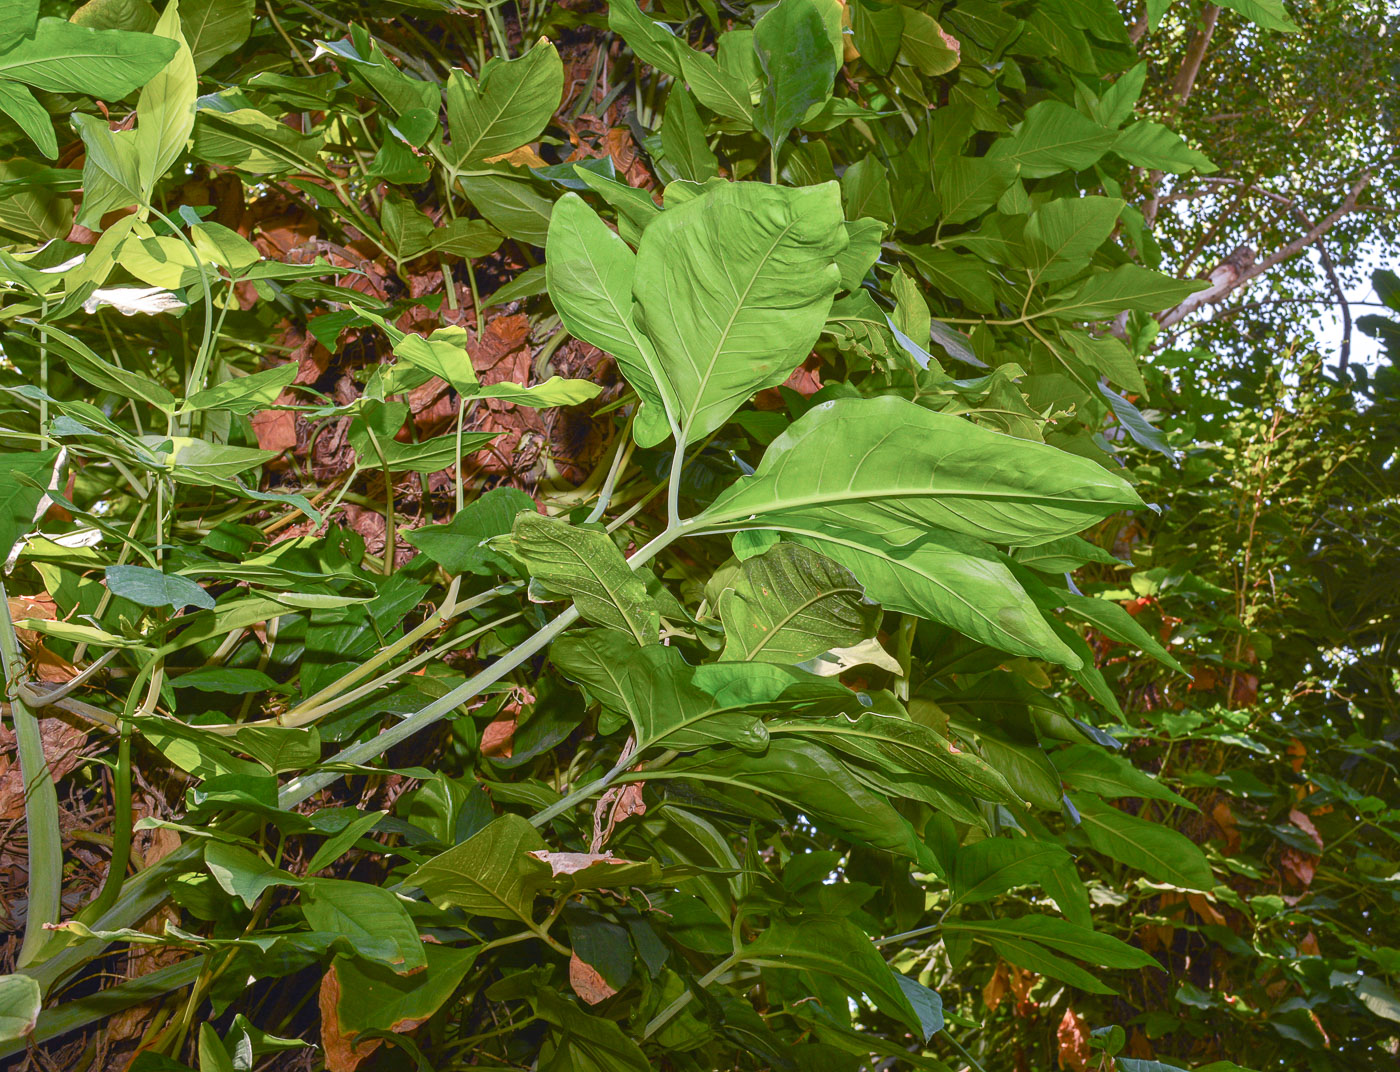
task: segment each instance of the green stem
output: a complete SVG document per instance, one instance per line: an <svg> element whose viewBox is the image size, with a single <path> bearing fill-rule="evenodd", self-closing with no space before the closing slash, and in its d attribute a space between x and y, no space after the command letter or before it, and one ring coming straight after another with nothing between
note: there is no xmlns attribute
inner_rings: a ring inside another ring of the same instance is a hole
<svg viewBox="0 0 1400 1072"><path fill-rule="evenodd" d="M119 724L120 739L113 788L113 847L107 875L99 895L90 905L91 912L104 913L119 897L130 861L133 836L131 774L131 720L134 714L149 714L154 710L164 678L164 671L159 659L143 667L129 689L124 712ZM151 676L146 697L138 712L131 711L144 677L147 673Z"/></svg>
<svg viewBox="0 0 1400 1072"><path fill-rule="evenodd" d="M28 903L23 942L16 961L17 968L36 962L52 935L44 926L58 922L60 913L62 872L62 846L56 790L44 752L38 720L20 698L16 685L24 675L24 661L10 615L7 592L0 583L0 664L3 668L6 694L9 698L25 794L25 812L28 848Z"/></svg>
<svg viewBox="0 0 1400 1072"><path fill-rule="evenodd" d="M578 619L577 608L570 607L528 640L448 694L372 738L344 749L332 760L344 769L312 772L290 781L279 793L278 808L290 808L339 780L350 769L378 758L395 745L431 726L538 653ZM112 908L103 914L83 913L80 920L95 930L113 930L131 926L155 911L167 899L169 882L198 859L202 846L184 845L132 878ZM28 972L46 990L99 954L108 943L95 939L73 943ZM633 554L628 561L633 569L646 563L680 537L691 534L687 526L666 529ZM229 832L250 829L251 816L234 816L220 828ZM0 1056L7 1051L0 1044Z"/></svg>
<svg viewBox="0 0 1400 1072"><path fill-rule="evenodd" d="M986 1072L983 1068L951 1034L945 1030L944 1037L949 1044L970 1066L976 1072Z"/></svg>
<svg viewBox="0 0 1400 1072"><path fill-rule="evenodd" d="M693 998L693 992L689 988L675 999L646 1025L642 1038L649 1038L687 1005ZM722 974L743 960L743 951L736 951L698 980L697 984L700 989L706 988Z"/></svg>

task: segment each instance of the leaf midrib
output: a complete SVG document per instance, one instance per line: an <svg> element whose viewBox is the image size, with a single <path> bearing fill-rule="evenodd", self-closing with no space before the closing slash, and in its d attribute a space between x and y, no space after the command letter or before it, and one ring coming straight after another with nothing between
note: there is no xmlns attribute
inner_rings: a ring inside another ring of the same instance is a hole
<svg viewBox="0 0 1400 1072"><path fill-rule="evenodd" d="M737 318L754 287L761 272L770 261L778 245L797 224L797 219L792 219L778 232L773 241L757 263L743 291L739 294L729 317L712 352L703 375L699 377L694 402L682 429L682 441L677 444L679 450L689 441L691 429L701 411L711 407L714 403L705 404L705 396L721 353ZM699 365L694 366L698 372Z"/></svg>

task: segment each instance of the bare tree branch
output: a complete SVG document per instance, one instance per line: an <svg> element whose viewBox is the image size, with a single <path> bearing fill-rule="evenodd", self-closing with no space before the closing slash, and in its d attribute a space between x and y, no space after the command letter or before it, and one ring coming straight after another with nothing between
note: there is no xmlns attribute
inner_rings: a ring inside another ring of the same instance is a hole
<svg viewBox="0 0 1400 1072"><path fill-rule="evenodd" d="M1215 4L1207 4L1203 10L1203 19L1202 26L1193 36L1173 85L1173 90L1176 100L1172 110L1177 110L1188 101L1199 73L1220 14L1220 6Z"/></svg>
<svg viewBox="0 0 1400 1072"><path fill-rule="evenodd" d="M1174 99L1170 109L1173 114L1188 101L1201 68L1220 13L1220 5L1207 3L1202 12L1203 19L1201 28L1196 31L1188 45L1182 64L1173 83ZM1154 223L1159 206L1158 191L1164 173L1158 170L1149 171L1147 184L1151 194L1145 203L1143 209L1145 219L1149 227Z"/></svg>
<svg viewBox="0 0 1400 1072"><path fill-rule="evenodd" d="M1254 251L1246 247L1239 247L1210 274L1211 287L1195 294L1158 318L1163 329L1174 325L1204 306L1217 304L1231 293L1246 283L1319 241L1345 216L1358 209L1357 200L1372 179L1372 172L1368 170L1361 175L1338 207L1325 216L1298 238L1288 243L1261 260L1254 261ZM1288 201L1279 194L1279 201Z"/></svg>

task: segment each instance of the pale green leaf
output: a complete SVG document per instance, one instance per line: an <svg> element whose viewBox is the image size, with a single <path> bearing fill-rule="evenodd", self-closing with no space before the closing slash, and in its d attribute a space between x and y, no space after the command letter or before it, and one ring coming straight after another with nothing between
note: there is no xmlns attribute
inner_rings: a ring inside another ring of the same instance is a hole
<svg viewBox="0 0 1400 1072"><path fill-rule="evenodd" d="M0 56L0 79L19 81L41 90L92 96L111 101L119 100L151 79L174 57L178 48L175 40L119 30L96 30L78 26L57 18L39 19L35 35L24 39Z"/></svg>
<svg viewBox="0 0 1400 1072"><path fill-rule="evenodd" d="M927 410L898 397L842 399L816 406L771 444L755 473L736 482L697 519L697 523L750 527L802 525L804 531L851 530L867 532L892 546L911 544L938 527L986 539L1022 545L1072 534L1121 509L1142 505L1131 486L1093 461L982 428L960 418Z"/></svg>
<svg viewBox="0 0 1400 1072"><path fill-rule="evenodd" d="M197 78L193 56L181 33L178 0L170 0L154 32L154 40L173 40L176 46L175 54L163 69L150 80L142 90L137 106L136 152L138 157L138 172L144 201L148 201L156 185L183 152L192 132L197 91Z"/></svg>
<svg viewBox="0 0 1400 1072"><path fill-rule="evenodd" d="M452 70L446 90L446 106L451 142L451 162L458 170L511 152L537 138L558 107L563 90L563 67L554 44L542 39L528 53L513 60L489 59L478 80L460 69Z"/></svg>
<svg viewBox="0 0 1400 1072"><path fill-rule="evenodd" d="M680 407L650 340L639 330L631 314L636 256L578 195L568 192L556 203L550 223L545 266L551 300L569 332L614 356L628 382L643 400L633 432L640 446L653 446L665 439Z"/></svg>
<svg viewBox="0 0 1400 1072"><path fill-rule="evenodd" d="M643 233L637 254L634 279L636 324L652 343L679 410L678 417L687 443L716 431L755 391L782 383L810 351L822 329L841 276L835 259L847 244L836 183L797 189L753 183L720 184L697 198L661 214Z"/></svg>

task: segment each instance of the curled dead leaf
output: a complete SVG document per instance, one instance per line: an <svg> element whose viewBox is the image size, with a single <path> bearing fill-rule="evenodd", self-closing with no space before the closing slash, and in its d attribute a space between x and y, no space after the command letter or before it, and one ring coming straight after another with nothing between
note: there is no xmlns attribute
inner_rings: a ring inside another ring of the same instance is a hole
<svg viewBox="0 0 1400 1072"><path fill-rule="evenodd" d="M589 1005L596 1005L617 993L602 977L595 968L580 959L576 953L571 953L569 968L569 977L571 986L577 995Z"/></svg>
<svg viewBox="0 0 1400 1072"><path fill-rule="evenodd" d="M610 852L594 853L555 852L539 850L527 854L548 864L554 877L574 874L596 864L621 865L628 862L615 857Z"/></svg>
<svg viewBox="0 0 1400 1072"><path fill-rule="evenodd" d="M1057 1030L1059 1068L1073 1072L1087 1072L1092 1056L1090 1048L1090 1034L1086 1021L1070 1007L1065 1011Z"/></svg>

